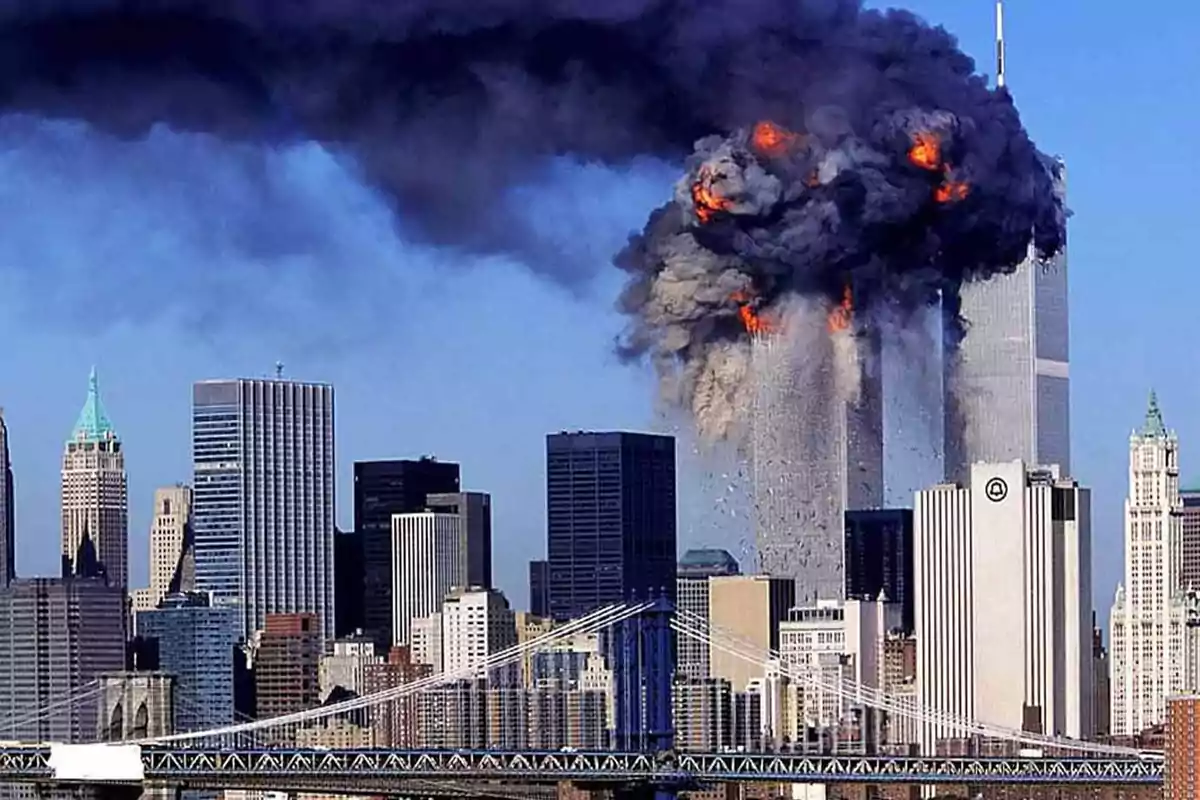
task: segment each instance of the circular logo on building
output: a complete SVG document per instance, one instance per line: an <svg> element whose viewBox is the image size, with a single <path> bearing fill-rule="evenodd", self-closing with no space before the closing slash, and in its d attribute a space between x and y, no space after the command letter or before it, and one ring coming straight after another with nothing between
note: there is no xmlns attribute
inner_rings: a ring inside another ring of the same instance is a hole
<svg viewBox="0 0 1200 800"><path fill-rule="evenodd" d="M995 477L987 481L984 488L986 497L993 502L999 502L1005 499L1008 492L1008 488L1006 482L1001 478Z"/></svg>

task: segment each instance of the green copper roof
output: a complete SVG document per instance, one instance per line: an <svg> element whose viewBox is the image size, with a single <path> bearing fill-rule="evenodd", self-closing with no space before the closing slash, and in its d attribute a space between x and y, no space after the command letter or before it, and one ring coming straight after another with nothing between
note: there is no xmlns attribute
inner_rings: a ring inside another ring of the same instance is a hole
<svg viewBox="0 0 1200 800"><path fill-rule="evenodd" d="M97 374L94 366L90 372L87 398L79 415L72 434L72 441L84 441L95 442L116 438L116 433L109 420L100 397Z"/></svg>
<svg viewBox="0 0 1200 800"><path fill-rule="evenodd" d="M1151 390L1149 398L1149 402L1142 433L1145 436L1166 437L1166 430L1155 392Z"/></svg>

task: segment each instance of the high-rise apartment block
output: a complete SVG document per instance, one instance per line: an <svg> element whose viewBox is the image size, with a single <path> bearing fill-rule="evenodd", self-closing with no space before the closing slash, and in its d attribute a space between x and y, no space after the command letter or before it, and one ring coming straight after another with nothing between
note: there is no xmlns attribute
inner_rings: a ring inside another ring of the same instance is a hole
<svg viewBox="0 0 1200 800"><path fill-rule="evenodd" d="M0 408L0 588L12 582L16 578L15 561L15 490L8 443L8 432L2 408Z"/></svg>
<svg viewBox="0 0 1200 800"><path fill-rule="evenodd" d="M1166 429L1156 397L1152 392L1143 427L1131 435L1129 442L1129 495L1125 503L1124 580L1118 585L1110 616L1111 724L1113 736L1134 736L1166 719L1166 698L1185 690L1188 670L1186 637L1187 607L1180 591L1183 504L1179 488L1179 443L1176 434Z"/></svg>
<svg viewBox="0 0 1200 800"><path fill-rule="evenodd" d="M356 636L336 639L332 644L332 651L322 656L319 667L319 677L320 695L323 701L327 699L332 691L339 688L356 695L365 694L365 676L367 667L372 664L382 663L384 659L383 655L378 655L373 641L364 637Z"/></svg>
<svg viewBox="0 0 1200 800"><path fill-rule="evenodd" d="M710 599L709 578L739 574L740 568L735 558L725 550L715 549L693 549L686 552L677 564L676 606L680 614L704 627L708 625ZM709 645L689 637L680 637L677 641L677 670L681 675L694 680L703 680L709 678Z"/></svg>
<svg viewBox="0 0 1200 800"><path fill-rule="evenodd" d="M150 534L150 587L135 591L134 606L136 611L153 610L170 593L195 591L195 563L191 529L192 490L189 486L178 484L174 486L156 489L154 497L154 512Z"/></svg>
<svg viewBox="0 0 1200 800"><path fill-rule="evenodd" d="M453 493L432 493L426 496L426 509L436 512L458 514L461 520L460 527L464 539L462 553L466 561L465 571L467 586L492 589L492 520L490 494L479 492L457 492Z"/></svg>
<svg viewBox="0 0 1200 800"><path fill-rule="evenodd" d="M1167 699L1164 777L1163 800L1193 800L1200 796L1200 719L1200 695L1174 695Z"/></svg>
<svg viewBox="0 0 1200 800"><path fill-rule="evenodd" d="M889 602L898 604L902 610L899 625L905 632L911 633L914 622L913 595L911 586L913 557L913 519L911 509L847 510L845 517L845 594L847 598L874 600L883 597Z"/></svg>
<svg viewBox="0 0 1200 800"><path fill-rule="evenodd" d="M429 494L460 492L460 468L458 464L442 462L427 456L418 460L397 460L356 462L354 466L354 519L355 533L362 537L363 573L363 612L366 632L373 637L380 648L390 648L397 639L393 619L395 602L393 594L394 576L402 566L393 563L393 515L425 512Z"/></svg>
<svg viewBox="0 0 1200 800"><path fill-rule="evenodd" d="M608 604L660 595L674 599L676 574L676 526L675 441L669 436L622 432L567 432L547 435L547 520L551 617L560 620L575 618Z"/></svg>
<svg viewBox="0 0 1200 800"><path fill-rule="evenodd" d="M316 615L309 613L292 614L269 614L261 631L254 665L255 691L258 718L267 719L316 707L320 704L319 666L323 651L321 625Z"/></svg>
<svg viewBox="0 0 1200 800"><path fill-rule="evenodd" d="M136 627L140 638L153 643L158 668L175 676L175 730L179 732L203 730L233 723L235 714L234 651L241 622L237 609L227 606L212 606L206 593L191 592L167 594L154 609L137 613Z"/></svg>
<svg viewBox="0 0 1200 800"><path fill-rule="evenodd" d="M100 570L111 584L124 589L128 588L128 516L127 483L122 445L108 418L100 397L97 375L93 368L90 376L87 397L70 438L65 444L61 476L61 548L65 574L81 574L85 569L80 563L80 552L93 550Z"/></svg>
<svg viewBox="0 0 1200 800"><path fill-rule="evenodd" d="M411 644L412 621L440 611L443 601L453 587L464 585L466 560L462 551L465 539L462 532L462 517L456 513L425 512L397 514L392 517L393 552L390 561L395 567L391 595L394 602L392 627L398 646Z"/></svg>
<svg viewBox="0 0 1200 800"><path fill-rule="evenodd" d="M1058 465L1063 475L1070 475L1068 260L1065 252L1049 262L1036 258L1032 252L1012 273L966 284L960 291L960 304L945 302L946 325L952 330L959 330L959 315L968 322L964 339L945 361L945 468L947 481L966 482L974 462L1000 463L1019 459L1032 464ZM1061 159L1047 164L1060 194L1066 195L1066 169Z"/></svg>
<svg viewBox="0 0 1200 800"><path fill-rule="evenodd" d="M1057 467L1042 468L1014 462L972 465L969 487L946 483L917 493L914 514L914 554L915 634L918 644L917 679L920 705L963 719L977 720L1006 728L1084 739L1092 734L1091 564L1090 491L1061 476ZM961 729L931 725L922 734L924 747L931 748L939 738L961 736Z"/></svg>
<svg viewBox="0 0 1200 800"><path fill-rule="evenodd" d="M263 626L268 613L315 613L325 636L332 639L334 626L333 572L334 522L334 390L330 385L275 379L238 379L197 382L193 388L193 519L197 590L211 592L218 604L240 607L240 636L247 637Z"/></svg>
<svg viewBox="0 0 1200 800"><path fill-rule="evenodd" d="M124 592L100 578L64 578L19 579L0 591L0 718L5 719L5 735L8 739L35 742L77 742L94 741L98 727L96 702L80 702L81 696L103 674L125 669L125 613ZM72 697L77 702L63 702Z"/></svg>

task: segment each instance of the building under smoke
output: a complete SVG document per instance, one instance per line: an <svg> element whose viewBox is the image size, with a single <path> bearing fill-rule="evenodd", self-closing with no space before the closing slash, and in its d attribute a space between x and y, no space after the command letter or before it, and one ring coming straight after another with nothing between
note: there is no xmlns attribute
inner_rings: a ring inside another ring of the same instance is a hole
<svg viewBox="0 0 1200 800"><path fill-rule="evenodd" d="M756 335L752 343L751 371L754 390L749 441L757 545L762 572L795 580L798 602L841 598L844 591L844 514L847 509L876 508L883 503L883 429L880 339L877 331L861 332L829 325L826 315L801 306L790 316L785 333Z"/></svg>
<svg viewBox="0 0 1200 800"><path fill-rule="evenodd" d="M955 352L948 352L945 362L945 471L947 480L965 483L972 463L1022 460L1029 463L1058 465L1064 474L1070 475L1069 337L1067 256L1065 247L1058 255L1047 259L1032 253L1014 272L962 286L959 312L966 323L966 333ZM1065 197L1065 168L1060 160L1052 165L1057 193Z"/></svg>

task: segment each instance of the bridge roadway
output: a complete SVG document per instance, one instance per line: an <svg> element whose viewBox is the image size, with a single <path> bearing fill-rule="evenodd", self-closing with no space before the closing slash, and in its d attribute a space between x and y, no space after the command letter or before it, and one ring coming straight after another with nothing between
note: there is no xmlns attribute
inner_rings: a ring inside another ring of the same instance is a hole
<svg viewBox="0 0 1200 800"><path fill-rule="evenodd" d="M991 758L765 754L568 752L410 751L382 749L331 750L318 748L220 749L101 744L83 745L0 745L0 782L64 785L141 784L218 788L267 786L276 790L337 789L340 794L373 793L381 786L407 781L499 781L532 785L569 781L591 784L623 784L690 785L729 782L837 783L1123 785L1162 784L1163 761L1149 758Z"/></svg>

